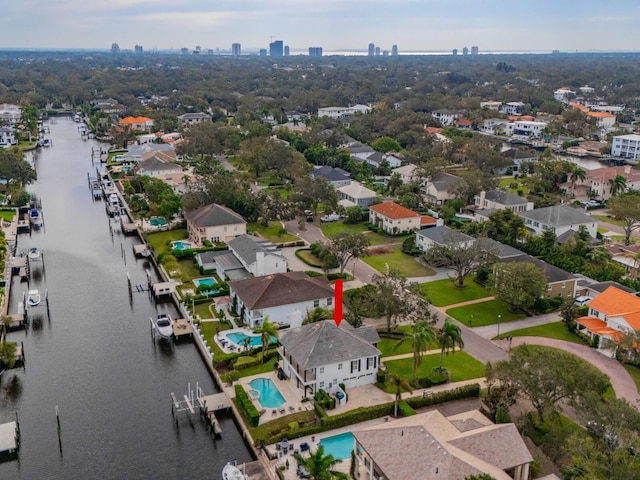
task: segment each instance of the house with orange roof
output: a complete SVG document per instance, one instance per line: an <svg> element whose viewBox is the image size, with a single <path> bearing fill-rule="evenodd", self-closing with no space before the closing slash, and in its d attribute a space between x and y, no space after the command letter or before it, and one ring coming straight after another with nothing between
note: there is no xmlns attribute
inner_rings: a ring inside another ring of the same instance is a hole
<svg viewBox="0 0 640 480"><path fill-rule="evenodd" d="M626 292L612 285L599 295L588 304L589 310L588 315L577 319L578 331L588 335L592 340L598 336L598 348L609 342L617 342L626 334L640 330L640 298L631 293Z"/></svg>
<svg viewBox="0 0 640 480"><path fill-rule="evenodd" d="M137 117L130 116L124 118L119 121L119 126L135 131L148 131L152 129L154 124L153 119L146 117L141 116Z"/></svg>
<svg viewBox="0 0 640 480"><path fill-rule="evenodd" d="M585 105L578 103L574 102L570 102L572 103L569 103L569 106L573 108L581 111L586 114L586 113L590 111L588 107Z"/></svg>
<svg viewBox="0 0 640 480"><path fill-rule="evenodd" d="M616 115L610 113L604 112L591 111L586 114L590 118L596 118L596 124L598 128L612 128L615 124L617 119Z"/></svg>
<svg viewBox="0 0 640 480"><path fill-rule="evenodd" d="M459 118L455 120L455 124L459 130L472 130L473 128L473 122L470 120L466 118Z"/></svg>
<svg viewBox="0 0 640 480"><path fill-rule="evenodd" d="M369 222L383 229L383 231L389 234L398 234L407 233L428 227L437 225L437 220L427 215L422 215L394 202L384 202L369 207Z"/></svg>

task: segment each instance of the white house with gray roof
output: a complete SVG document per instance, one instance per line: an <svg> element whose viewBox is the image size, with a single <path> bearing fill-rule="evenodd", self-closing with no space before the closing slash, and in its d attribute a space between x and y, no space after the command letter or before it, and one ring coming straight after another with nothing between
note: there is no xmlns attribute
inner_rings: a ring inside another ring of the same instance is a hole
<svg viewBox="0 0 640 480"><path fill-rule="evenodd" d="M455 197L454 190L457 185L461 181L460 177L444 172L440 172L426 180L423 190L425 195L426 200L435 205L443 205L445 201Z"/></svg>
<svg viewBox="0 0 640 480"><path fill-rule="evenodd" d="M323 389L331 394L341 382L349 388L375 383L380 360L381 353L375 346L380 339L374 327L363 327L356 329L343 320L338 328L333 319L309 324L283 331L279 339L280 345L279 350L282 360L284 373L303 391L305 396Z"/></svg>
<svg viewBox="0 0 640 480"><path fill-rule="evenodd" d="M364 186L358 182L353 182L350 184L337 189L339 197L339 204L347 208L353 206L358 206L362 208L367 208L372 204L376 202L379 196L376 192Z"/></svg>
<svg viewBox="0 0 640 480"><path fill-rule="evenodd" d="M240 315L242 322L252 328L260 327L264 318L269 317L270 321L282 326L300 327L309 310L319 307L324 307L332 310L334 306L334 291L326 277L310 277L303 272L294 271L283 273L279 273L229 282L230 294L234 304L236 313Z"/></svg>
<svg viewBox="0 0 640 480"><path fill-rule="evenodd" d="M209 241L213 243L227 242L242 234L246 234L246 222L239 214L228 208L214 203L201 207L186 214L187 223L187 227L189 234L189 239L198 246L202 246L205 241Z"/></svg>
<svg viewBox="0 0 640 480"><path fill-rule="evenodd" d="M272 242L260 239L251 235L243 234L228 242L229 249L235 256L246 270L254 276L260 276L286 272L288 266L285 257L280 254L277 248Z"/></svg>
<svg viewBox="0 0 640 480"><path fill-rule="evenodd" d="M186 113L181 115L177 117L181 125L186 128L190 126L195 125L201 123L205 121L211 121L211 116L205 113L197 112L195 113Z"/></svg>
<svg viewBox="0 0 640 480"><path fill-rule="evenodd" d="M473 242L474 238L456 230L450 228L443 225L442 226L430 227L416 232L416 247L425 253L427 251L434 246L451 245L452 243L469 244Z"/></svg>
<svg viewBox="0 0 640 480"><path fill-rule="evenodd" d="M592 238L596 238L598 221L593 217L584 213L585 212L581 209L563 205L553 206L522 212L517 212L523 219L526 227L536 234L541 234L546 230L552 230L558 237L571 230L578 232L580 226L584 226L590 234Z"/></svg>
<svg viewBox="0 0 640 480"><path fill-rule="evenodd" d="M336 168L326 165L324 166L316 166L311 174L314 177L320 177L324 178L333 185L335 189L349 185L351 182L349 175L349 173L340 168Z"/></svg>

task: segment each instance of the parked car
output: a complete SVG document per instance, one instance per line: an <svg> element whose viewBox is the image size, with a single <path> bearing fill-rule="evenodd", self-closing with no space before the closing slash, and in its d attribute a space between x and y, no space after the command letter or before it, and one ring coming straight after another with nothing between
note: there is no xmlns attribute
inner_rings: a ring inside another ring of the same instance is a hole
<svg viewBox="0 0 640 480"><path fill-rule="evenodd" d="M578 296L580 297L576 297L574 303L577 306L583 306L588 304L592 299L592 297L588 296Z"/></svg>
<svg viewBox="0 0 640 480"><path fill-rule="evenodd" d="M338 214L334 213L328 215L324 215L321 219L320 218L321 222L332 222L336 221L340 219L340 217Z"/></svg>

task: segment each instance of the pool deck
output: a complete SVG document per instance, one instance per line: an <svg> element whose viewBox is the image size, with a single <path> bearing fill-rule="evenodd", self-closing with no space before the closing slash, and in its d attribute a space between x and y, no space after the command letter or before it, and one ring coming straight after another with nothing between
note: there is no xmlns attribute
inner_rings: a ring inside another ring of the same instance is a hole
<svg viewBox="0 0 640 480"><path fill-rule="evenodd" d="M231 333L243 333L249 336L256 335L249 329L245 327L243 328L239 328L221 331L214 336L214 340L219 348L226 354L234 353L244 351L245 347L241 345L236 344L227 338L227 335ZM226 342L224 346L221 342L222 338L228 341Z"/></svg>

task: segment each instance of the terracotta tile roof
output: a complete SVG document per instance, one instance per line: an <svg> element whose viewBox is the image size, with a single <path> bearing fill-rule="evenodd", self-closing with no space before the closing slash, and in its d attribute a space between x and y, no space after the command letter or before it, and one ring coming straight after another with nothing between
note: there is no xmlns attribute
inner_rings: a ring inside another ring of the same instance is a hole
<svg viewBox="0 0 640 480"><path fill-rule="evenodd" d="M535 121L535 117L534 117L530 115L524 115L520 117L520 120L525 121Z"/></svg>
<svg viewBox="0 0 640 480"><path fill-rule="evenodd" d="M612 114L605 112L589 112L588 111L587 116L591 117L602 118L611 118L611 117L615 118L616 116Z"/></svg>
<svg viewBox="0 0 640 480"><path fill-rule="evenodd" d="M569 105L574 108L584 112L588 112L589 110L587 106L577 103L570 103Z"/></svg>
<svg viewBox="0 0 640 480"><path fill-rule="evenodd" d="M625 316L632 314L636 314L640 313L640 299L634 295L623 291L613 286L612 285L590 302L589 306L594 309L608 316Z"/></svg>
<svg viewBox="0 0 640 480"><path fill-rule="evenodd" d="M421 225L434 225L438 222L437 221L436 219L432 217L427 215L423 215L420 220Z"/></svg>
<svg viewBox="0 0 640 480"><path fill-rule="evenodd" d="M586 180L597 181L606 183L607 182L618 174L624 176L627 180L627 182L638 181L640 180L640 170L627 166L614 166L612 167L605 167L587 171Z"/></svg>
<svg viewBox="0 0 640 480"><path fill-rule="evenodd" d="M444 130L443 129L438 127L433 127L429 126L425 128L425 130L426 132L432 134L440 133Z"/></svg>
<svg viewBox="0 0 640 480"><path fill-rule="evenodd" d="M402 219L407 218L420 217L420 214L417 213L394 202L386 202L370 206L369 209L377 213L390 219Z"/></svg>
<svg viewBox="0 0 640 480"><path fill-rule="evenodd" d="M149 122L153 122L153 119L146 117L133 117L129 116L131 117L126 117L120 120L118 124L124 125L143 124Z"/></svg>
<svg viewBox="0 0 640 480"><path fill-rule="evenodd" d="M588 331L596 335L606 335L613 339L613 340L618 341L625 335L620 331L607 326L605 322L599 319L592 317L582 317L576 320L577 323L586 327ZM640 324L640 314L638 319Z"/></svg>
<svg viewBox="0 0 640 480"><path fill-rule="evenodd" d="M472 121L465 118L460 118L458 119L457 120L457 124L462 125L466 125L470 126L473 124Z"/></svg>

